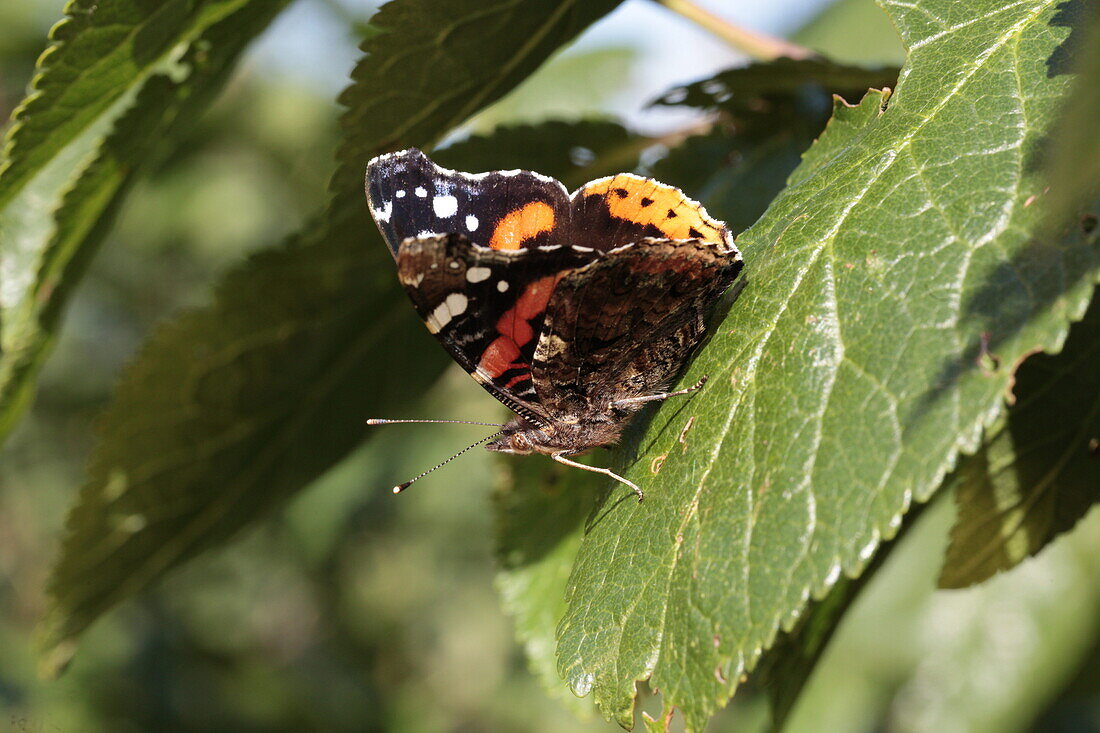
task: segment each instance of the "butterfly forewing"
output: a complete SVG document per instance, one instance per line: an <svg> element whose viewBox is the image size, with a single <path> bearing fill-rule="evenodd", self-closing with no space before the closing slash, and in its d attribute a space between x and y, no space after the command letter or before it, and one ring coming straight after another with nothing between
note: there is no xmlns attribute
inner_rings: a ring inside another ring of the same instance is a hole
<svg viewBox="0 0 1100 733"><path fill-rule="evenodd" d="M511 250L569 243L563 236L568 229L570 200L565 189L557 180L527 171L499 171L477 174L461 173L437 166L417 149L375 157L367 167L366 190L370 210L395 258L403 240L451 233L464 235L474 244L500 250Z"/></svg>

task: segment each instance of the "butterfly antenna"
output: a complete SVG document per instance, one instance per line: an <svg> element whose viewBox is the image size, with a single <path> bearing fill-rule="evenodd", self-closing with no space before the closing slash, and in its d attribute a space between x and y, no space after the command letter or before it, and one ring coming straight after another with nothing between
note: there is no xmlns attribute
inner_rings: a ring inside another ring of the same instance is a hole
<svg viewBox="0 0 1100 733"><path fill-rule="evenodd" d="M496 427L503 427L503 424L461 420L418 419L384 419L376 418L367 420L366 424L372 426L390 424L406 424L423 423L446 424L461 424Z"/></svg>
<svg viewBox="0 0 1100 733"><path fill-rule="evenodd" d="M392 490L394 494L400 493L406 489L414 482L434 471L442 467L474 448L503 435L505 431L500 431L485 437L456 453L432 468L425 471L411 479L401 484L394 486Z"/></svg>

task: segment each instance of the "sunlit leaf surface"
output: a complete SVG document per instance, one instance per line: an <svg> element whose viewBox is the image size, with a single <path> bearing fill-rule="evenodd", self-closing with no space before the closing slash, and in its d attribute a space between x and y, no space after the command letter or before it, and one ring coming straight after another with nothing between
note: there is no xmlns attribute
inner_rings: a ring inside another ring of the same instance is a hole
<svg viewBox="0 0 1100 733"><path fill-rule="evenodd" d="M855 109L843 106L764 217L738 239L747 259L748 286L683 381L711 376L705 391L692 400L662 406L628 463L628 476L648 487L646 503L631 502L615 488L585 536L569 585L568 610L559 627L559 670L577 693L593 693L606 714L630 726L636 680L648 678L694 731L723 703L780 627L795 621L809 596L822 594L844 573L858 573L914 500L927 500L962 450L975 451L983 428L1000 412L1013 365L1026 352L1058 346L1070 321L1081 317L1093 286L1099 257L1091 234L1074 229L1058 240L1032 239L1042 217L1044 186L1035 158L1072 78L1051 61L1069 34L1063 12L1053 0L967 2L884 2L910 53L893 97L871 92Z"/></svg>

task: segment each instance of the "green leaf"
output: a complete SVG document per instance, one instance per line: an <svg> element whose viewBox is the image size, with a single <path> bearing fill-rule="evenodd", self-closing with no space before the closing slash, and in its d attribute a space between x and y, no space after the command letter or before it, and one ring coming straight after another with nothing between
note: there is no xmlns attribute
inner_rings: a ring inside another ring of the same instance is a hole
<svg viewBox="0 0 1100 733"><path fill-rule="evenodd" d="M510 2L399 0L386 5L371 22L388 30L363 42L365 57L353 73L355 83L341 96L347 107L331 206L302 235L284 247L255 258L223 281L211 306L184 316L157 332L125 375L102 421L101 437L90 466L90 477L70 515L64 544L50 583L51 607L43 632L49 670L66 663L81 632L112 605L137 592L200 551L222 541L276 507L339 460L366 435L365 418L392 413L424 390L443 368L447 358L419 324L398 286L390 257L367 214L362 192L362 168L371 155L392 146L429 145L469 114L509 90L559 46L617 4L563 2L519 7Z"/></svg>
<svg viewBox="0 0 1100 733"><path fill-rule="evenodd" d="M808 148L828 120L832 93L857 100L871 87L894 85L898 69L864 69L842 66L823 59L801 60L782 59L723 71L709 79L671 90L657 100L656 104L692 106L719 112L718 122L706 133L689 137L652 168L655 178L676 185L704 202L710 213L724 220L735 233L744 230L755 222L782 188Z"/></svg>
<svg viewBox="0 0 1100 733"><path fill-rule="evenodd" d="M1047 545L1055 536L1072 528L1100 498L1100 367L1100 299L1095 299L1084 320L1074 326L1062 351L1055 356L1037 355L1024 362L1017 372L1014 390L1017 401L989 431L982 449L965 461L945 484L955 491L958 513L939 581L941 588L960 588L983 581L1002 570L1010 569Z"/></svg>
<svg viewBox="0 0 1100 733"><path fill-rule="evenodd" d="M855 92L855 98L859 98L868 88L878 88L895 83L899 69L892 67L871 68L841 64L822 58L799 59L781 58L774 61L730 68L719 73L710 78L672 89L657 99L654 104L665 106L686 106L712 110L719 109L734 115L752 113L770 115L775 122L785 117L777 110L769 109L769 102L774 99L783 100L802 93L823 89L830 93L848 96Z"/></svg>
<svg viewBox="0 0 1100 733"><path fill-rule="evenodd" d="M752 74L735 74L732 80L747 79L743 94L716 103L728 117L707 134L689 137L654 166L652 175L703 198L710 210L733 221L729 211L737 207L748 221L756 219L781 186L826 119L820 112L829 92L806 77L799 84L776 76L768 63L754 66L768 81L756 80ZM582 521L594 501L595 476L533 461L513 462L510 484L500 495L498 543L502 566L497 583L506 611L515 618L517 633L532 669L554 695L563 692L554 659L554 630L565 609L565 585L582 537ZM640 150L654 141L630 135L614 123L548 123L536 127L518 126L481 139L473 138L462 144L459 157L446 157L446 164L464 170L477 170L491 154L494 168L526 167L555 175L571 189L593 178L636 167ZM560 167L566 156L589 164L567 171ZM875 72L872 81L893 83L897 72ZM766 167L773 167L778 174L762 184L760 172ZM813 73L828 62L799 66ZM762 112L759 103L766 94L768 106ZM701 82L698 86L716 91L714 85ZM755 187L760 197L744 195ZM715 168L714 160L730 161Z"/></svg>
<svg viewBox="0 0 1100 733"><path fill-rule="evenodd" d="M126 3L100 3L89 15L67 19L54 34L63 39L45 55L35 89L16 115L9 136L9 157L0 176L0 214L0 263L0 314L3 326L0 347L0 439L12 428L32 395L35 377L55 337L65 305L138 174L156 154L168 153L185 139L190 125L214 97L245 46L270 23L286 2L207 3L208 10L188 16L155 14L130 19L130 35L168 34L157 43L181 44L167 60L163 49L137 67L132 37L114 37L118 29L101 27L107 22L121 22ZM88 105L74 115L65 105L88 96ZM86 65L88 73L72 75L73 64ZM130 51L118 57L119 47Z"/></svg>
<svg viewBox="0 0 1100 733"><path fill-rule="evenodd" d="M354 84L341 95L340 101L349 107L344 119L346 139L339 158L346 163L367 151L378 152L408 146L410 140L422 146L431 143L515 87L561 46L618 5L622 0L564 0L520 5L511 0L395 0L386 4L370 23L388 31L362 44L369 56L353 73ZM341 167L333 182L337 196L360 194L363 159Z"/></svg>
<svg viewBox="0 0 1100 733"><path fill-rule="evenodd" d="M731 208L738 207L749 221L756 219L798 161L800 155L826 120L821 108L828 109L829 93L806 77L799 83L778 79L767 63L753 67L769 81L756 80L752 75L736 74L733 79L749 79L744 95L718 103L729 116L710 133L689 138L655 165L651 174L703 198L712 211L728 216ZM526 650L531 667L552 693L562 691L553 656L554 629L563 612L565 582L579 547L582 520L591 504L593 476L574 471L563 473L538 461L520 461L499 505L501 570L497 580L506 610L516 618L517 633ZM556 123L503 129L488 137L470 139L457 148L438 152L441 162L462 170L526 167L556 176L572 189L591 179L637 166L639 153L655 141L627 133L621 126L609 122ZM778 171L769 191L756 179L767 161ZM739 159L716 168L713 161L732 157L735 150ZM752 111L765 94L769 105L766 111ZM875 81L892 81L891 71L872 76ZM753 184L763 192L759 197L744 196ZM822 62L802 67L815 71L829 64ZM584 165L565 167L562 163L571 159ZM789 91L798 90L799 100ZM714 84L702 84L714 91Z"/></svg>
<svg viewBox="0 0 1100 733"><path fill-rule="evenodd" d="M1043 181L1033 160L1072 78L1049 72L1047 61L1067 36L1067 28L1051 24L1058 8L1053 0L959 4L949 0L885 3L910 53L894 96L872 93L828 129L761 220L738 239L746 257L747 287L682 380L685 385L709 374L707 388L693 399L661 406L636 453L622 456L628 476L648 487L646 503L631 502L615 487L598 523L589 526L570 582L567 613L559 627L559 670L577 693L593 692L603 712L629 727L637 679L661 690L666 712L680 709L690 730L699 730L783 628L791 628L811 597L821 597L843 574L858 575L882 540L893 535L911 501L927 501L962 450L976 450L983 427L999 414L1014 362L1028 352L1057 347L1069 322L1082 316L1100 265L1095 239L1074 228L1059 241L1032 240L1042 218ZM983 343L1001 361L991 372L978 364ZM667 455L658 479L648 471L655 456Z"/></svg>
<svg viewBox="0 0 1100 733"><path fill-rule="evenodd" d="M66 8L66 17L51 30L51 45L39 60L37 73L28 96L13 114L13 124L6 137L4 162L0 168L0 211L7 211L14 198L28 186L45 186L46 191L64 186L56 180L72 170L45 170L50 162L63 155L72 166L95 145L91 140L81 144L80 139L98 126L102 130L125 109L110 110L118 101L135 95L150 76L176 68L181 52L209 27L248 4L250 0L167 0L161 3L144 0L73 0ZM33 179L45 174L56 183L51 186Z"/></svg>
<svg viewBox="0 0 1100 733"><path fill-rule="evenodd" d="M496 583L505 611L514 618L517 637L523 645L530 668L551 694L561 697L580 714L590 713L590 707L565 691L557 671L555 657L555 628L566 610L564 589L581 543L584 520L593 507L601 485L593 474L529 459L510 462L509 480L497 494L498 539L500 568Z"/></svg>

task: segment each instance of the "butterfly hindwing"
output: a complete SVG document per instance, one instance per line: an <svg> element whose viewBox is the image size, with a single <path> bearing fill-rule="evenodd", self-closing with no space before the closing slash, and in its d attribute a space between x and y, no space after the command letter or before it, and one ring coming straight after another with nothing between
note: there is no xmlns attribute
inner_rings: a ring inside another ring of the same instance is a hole
<svg viewBox="0 0 1100 733"><path fill-rule="evenodd" d="M736 278L743 264L738 254L699 240L678 241L651 238L620 248L561 277L549 302L533 363L533 386L543 408L553 417L607 412L612 401L651 394L665 390L683 366L684 357L702 340L708 309Z"/></svg>
<svg viewBox="0 0 1100 733"><path fill-rule="evenodd" d="M437 166L419 150L410 149L377 157L367 167L366 190L370 210L395 258L404 239L451 233L464 234L473 244L500 250L512 250L567 243L561 236L568 228L570 202L565 187L554 179L527 171L499 171L477 174L461 173Z"/></svg>
<svg viewBox="0 0 1100 733"><path fill-rule="evenodd" d="M557 282L571 271L591 261L594 254L559 246L544 248L499 251L475 245L463 235L455 234L406 240L400 245L397 260L399 278L430 331L436 336L455 360L492 394L518 413L516 403L539 415L538 399L531 382L531 366L546 307Z"/></svg>

